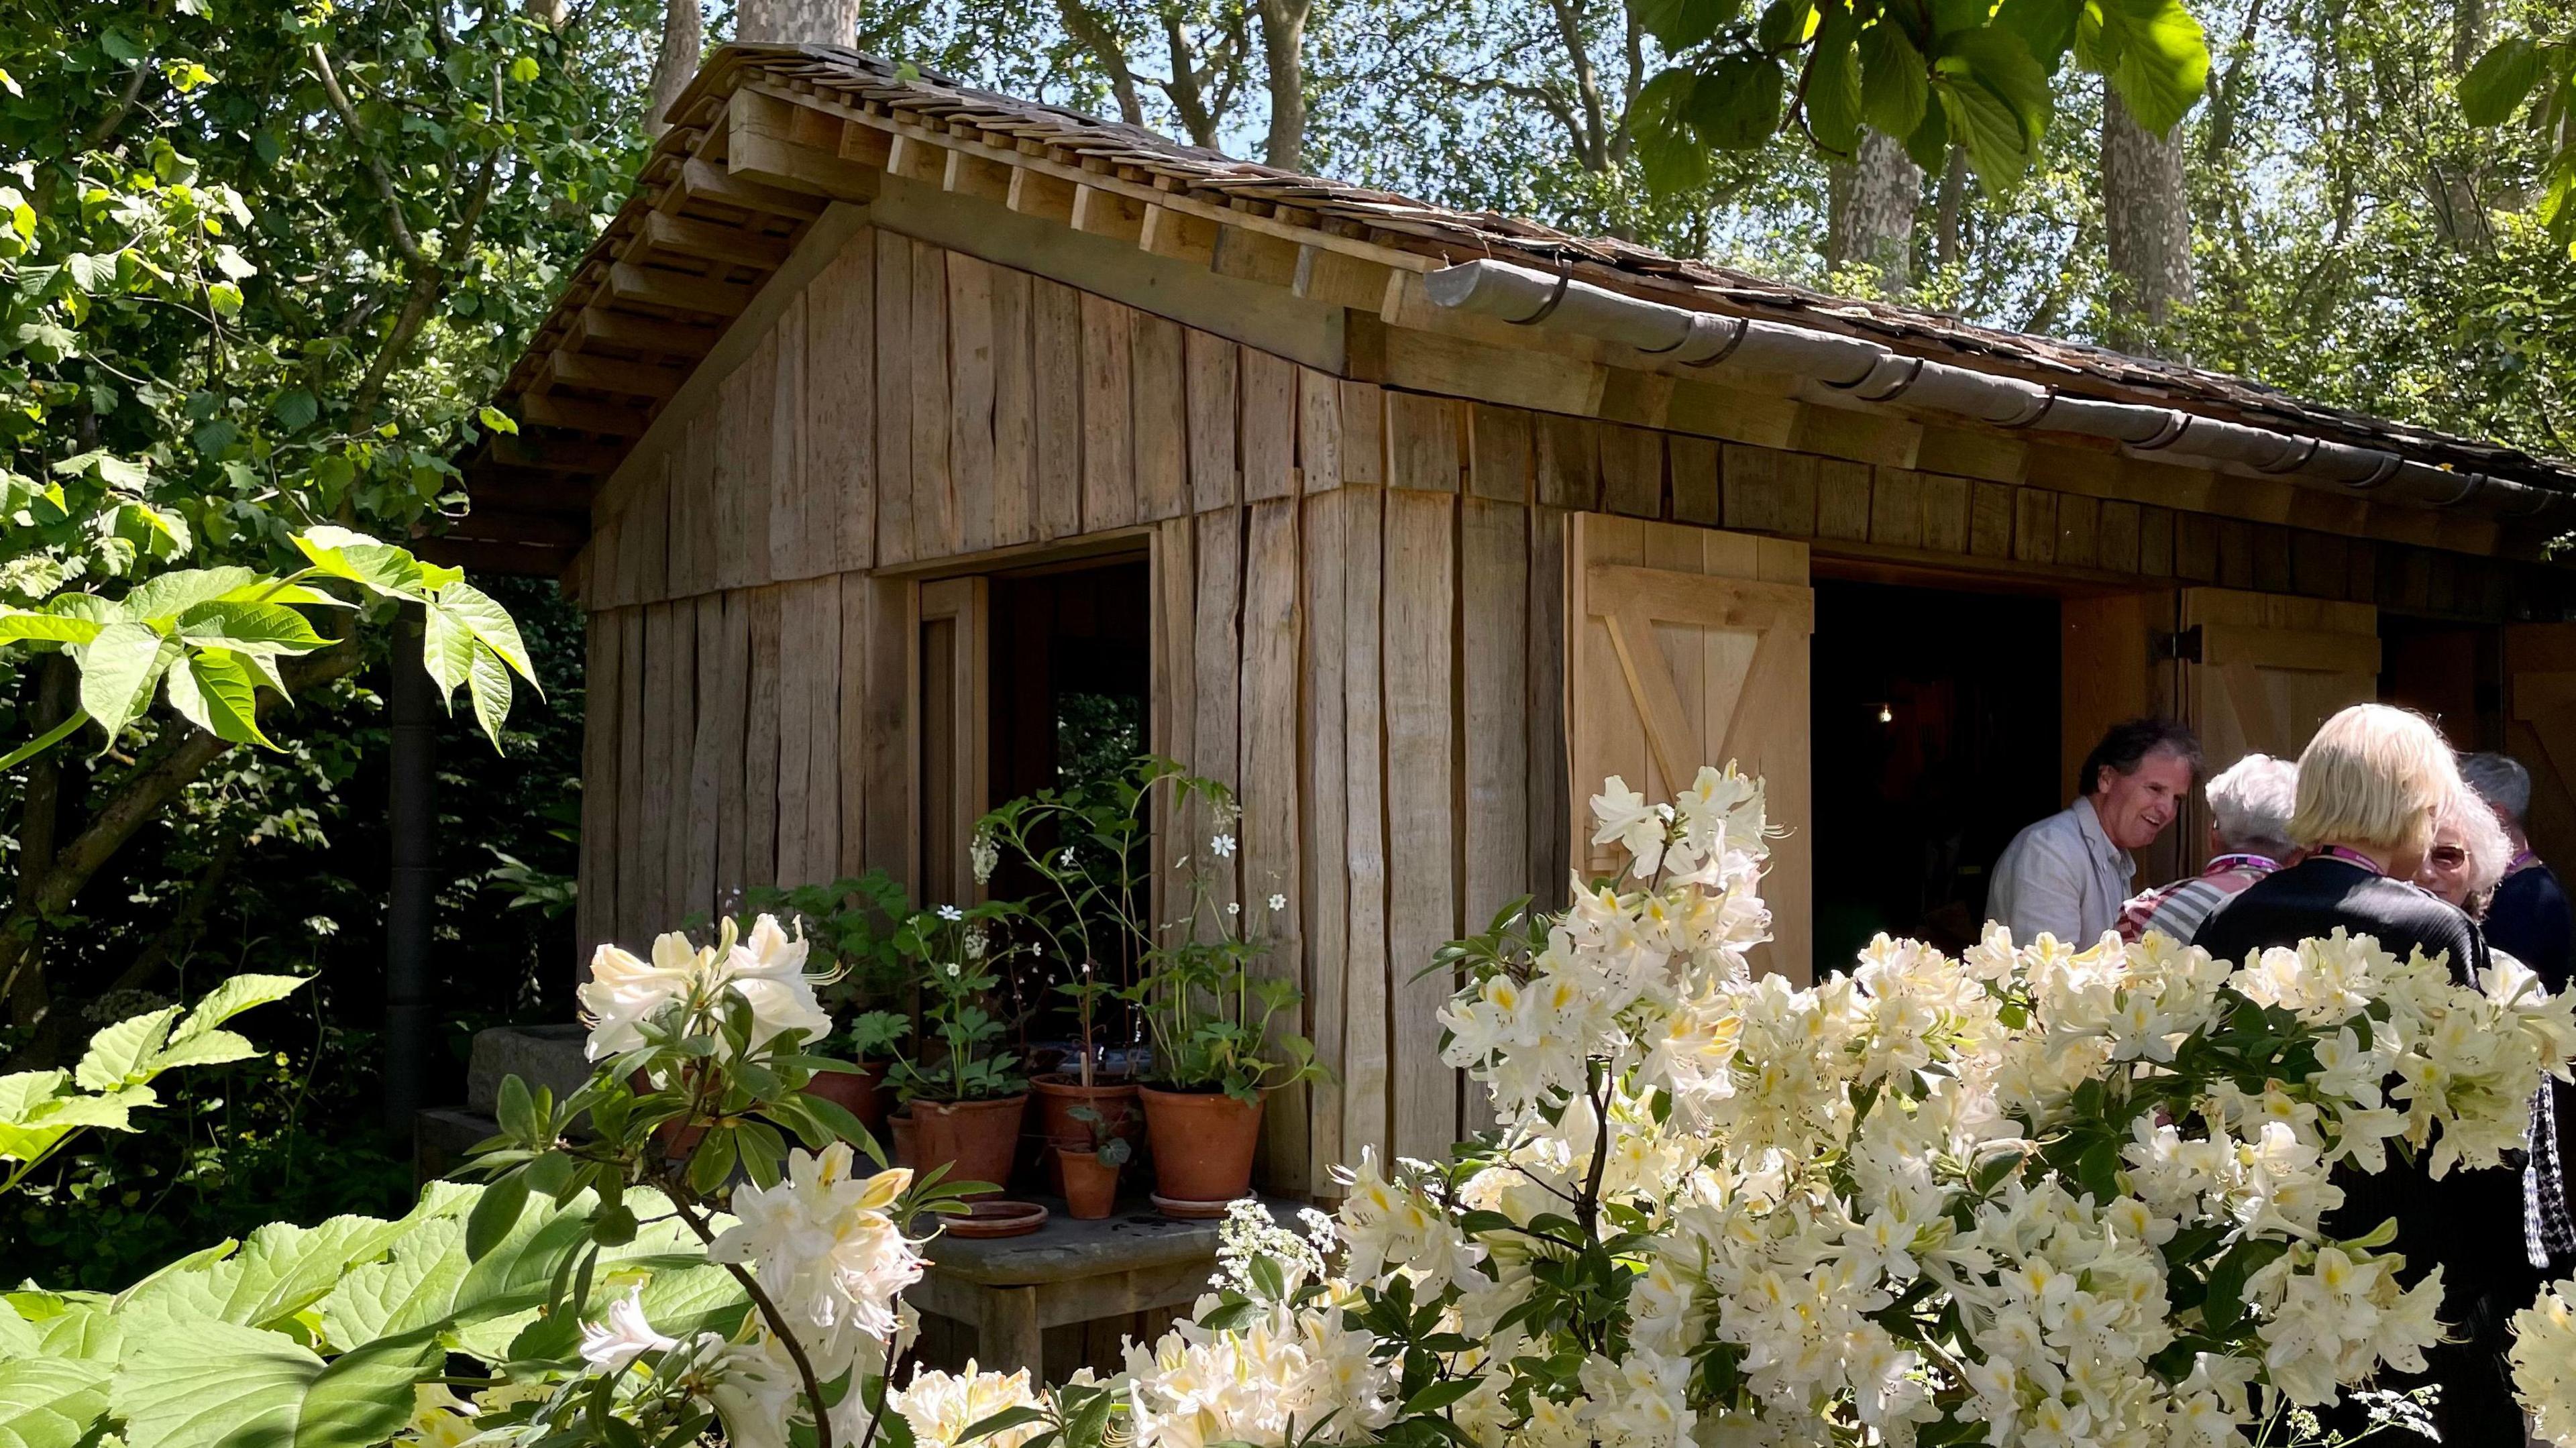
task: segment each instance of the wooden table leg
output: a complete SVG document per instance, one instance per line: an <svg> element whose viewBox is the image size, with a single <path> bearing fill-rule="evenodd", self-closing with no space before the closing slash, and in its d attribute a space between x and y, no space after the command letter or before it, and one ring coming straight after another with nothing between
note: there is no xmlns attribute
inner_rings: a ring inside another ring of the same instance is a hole
<svg viewBox="0 0 2576 1448"><path fill-rule="evenodd" d="M1034 1386L1043 1377L1042 1338L1037 1309L1037 1290L1034 1286L984 1288L981 1293L977 1351L978 1365L984 1370L1005 1373L1026 1369Z"/></svg>

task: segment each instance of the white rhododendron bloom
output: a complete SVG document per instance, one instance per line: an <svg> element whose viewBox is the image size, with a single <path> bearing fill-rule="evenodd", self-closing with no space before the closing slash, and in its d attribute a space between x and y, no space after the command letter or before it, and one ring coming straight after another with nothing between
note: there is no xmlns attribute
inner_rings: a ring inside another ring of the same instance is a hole
<svg viewBox="0 0 2576 1448"><path fill-rule="evenodd" d="M611 1303L602 1322L583 1325L579 1354L594 1371L620 1372L647 1351L659 1351L678 1346L676 1340L654 1330L646 1317L641 1304L642 1287L637 1286L625 1297Z"/></svg>
<svg viewBox="0 0 2576 1448"><path fill-rule="evenodd" d="M1749 966L1770 925L1757 890L1768 834L1758 780L1709 768L1665 804L1612 777L1593 800L1595 841L1627 852L1619 878L1578 884L1568 909L1458 946L1462 986L1441 1011L1444 1057L1490 1096L1495 1129L1445 1164L1383 1159L1369 1149L1338 1175L1343 1199L1316 1256L1250 1213L1232 1226L1221 1290L1154 1344L1133 1346L1119 1388L1136 1448L1359 1442L1431 1413L1478 1448L1715 1448L1971 1441L2049 1448L2240 1444L2299 1405L2325 1405L2388 1370L2416 1371L2443 1334L2440 1271L2405 1276L2384 1243L2330 1241L2324 1220L2345 1198L2336 1174L2416 1163L2433 1175L2498 1165L2523 1145L2532 1088L2576 1050L2576 1014L2507 962L2466 988L2441 964L2342 934L2229 962L2166 940L2016 943L1998 926L1958 959L1916 942L1874 940L1848 971L1803 988ZM2545 1428L2576 1448L2576 1313L2562 1295L2526 1313L2517 1369Z"/></svg>
<svg viewBox="0 0 2576 1448"><path fill-rule="evenodd" d="M853 1151L846 1142L835 1142L818 1155L798 1149L790 1154L787 1174L772 1187L743 1186L732 1194L735 1222L708 1249L711 1260L750 1265L756 1280L798 1328L849 1329L881 1348L900 1331L899 1294L922 1276L924 1264L917 1245L888 1213L911 1183L910 1169L895 1168L862 1178L852 1175Z"/></svg>
<svg viewBox="0 0 2576 1448"><path fill-rule="evenodd" d="M676 931L656 938L648 961L606 942L596 948L588 980L578 988L577 999L590 1030L585 1053L594 1062L645 1046L643 1024L676 1005L707 1017L695 1023L711 1032L728 996L740 997L751 1009L755 1049L788 1030L800 1030L809 1043L829 1033L833 1022L815 995L817 980L804 971L808 948L801 936L790 936L772 915L760 915L748 937L738 937L730 919L722 923L717 943L700 948Z"/></svg>
<svg viewBox="0 0 2576 1448"><path fill-rule="evenodd" d="M960 1374L917 1367L907 1387L888 1392L888 1408L903 1417L918 1448L958 1448L965 1431L976 1423L1010 1409L1039 1406L1025 1369L1008 1374L980 1371L971 1357ZM1047 1430L1045 1422L1035 1420L973 1440L991 1448L1016 1448Z"/></svg>
<svg viewBox="0 0 2576 1448"><path fill-rule="evenodd" d="M2517 1312L2512 1324L2517 1338L2510 1354L2516 1391L2529 1415L2534 1438L2557 1445L2576 1445L2576 1280L2561 1280L2542 1293L2535 1305Z"/></svg>

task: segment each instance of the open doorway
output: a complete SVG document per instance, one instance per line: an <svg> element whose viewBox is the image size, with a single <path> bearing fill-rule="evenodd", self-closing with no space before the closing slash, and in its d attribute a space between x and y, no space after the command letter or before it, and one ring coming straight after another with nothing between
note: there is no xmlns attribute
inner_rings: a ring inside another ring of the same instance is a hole
<svg viewBox="0 0 2576 1448"><path fill-rule="evenodd" d="M1983 921L1989 870L2014 833L2061 806L2059 607L2054 598L1819 579L1812 646L1815 956L1819 972L1844 969L1876 933L1918 938L1954 952L1973 942Z"/></svg>
<svg viewBox="0 0 2576 1448"><path fill-rule="evenodd" d="M1045 789L1062 789L1122 771L1147 748L1147 707L1150 678L1150 599L1148 566L1142 559L1121 559L992 578L991 770L994 802Z"/></svg>

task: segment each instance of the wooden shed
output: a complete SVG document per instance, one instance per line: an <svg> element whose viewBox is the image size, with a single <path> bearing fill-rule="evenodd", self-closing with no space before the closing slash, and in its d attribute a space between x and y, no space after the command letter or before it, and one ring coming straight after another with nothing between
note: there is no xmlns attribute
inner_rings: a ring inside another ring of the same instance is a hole
<svg viewBox="0 0 2576 1448"><path fill-rule="evenodd" d="M1081 115L941 83L844 50L748 46L718 52L501 396L523 429L471 460L472 515L438 546L465 563L562 574L590 618L580 936L634 942L758 886L885 868L930 900L966 892L965 828L987 804L1046 782L1067 699L1131 720L1134 737L1241 792L1243 896L1286 895L1276 965L1304 982L1308 1029L1339 1078L1271 1115L1270 1184L1307 1190L1366 1142L1431 1156L1474 1122L1436 1047L1443 982L1413 978L1437 946L1525 891L1553 895L1588 859L1583 800L1606 773L1658 791L1705 758L1763 772L1780 822L1768 965L1803 979L1881 928L1959 940L1981 916L1984 871L2012 831L2068 799L2075 765L2105 722L2159 708L2196 722L2216 756L2295 751L2325 711L2376 696L2427 709L2465 746L2510 748L2541 774L2540 847L2576 862L2576 576L2543 549L2576 520L2567 466L2314 405L2235 379L1814 293L1532 224L1271 171ZM2147 873L2186 869L2202 831L2188 819Z"/></svg>

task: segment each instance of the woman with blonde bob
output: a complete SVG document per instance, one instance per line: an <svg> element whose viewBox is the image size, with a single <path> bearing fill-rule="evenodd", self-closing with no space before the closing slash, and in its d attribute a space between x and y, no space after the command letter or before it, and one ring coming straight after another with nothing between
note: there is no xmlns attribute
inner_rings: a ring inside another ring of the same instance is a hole
<svg viewBox="0 0 2576 1448"><path fill-rule="evenodd" d="M2477 925L2462 911L2412 882L2437 840L2441 818L2465 792L2452 748L2428 720L2407 710L2368 703L2347 708L2324 723L2299 759L2296 804L2287 832L2307 857L2252 884L2202 926L2192 942L2229 961L2345 929L2404 958L2414 951L2445 960L2453 977L2467 984L2490 963ZM2383 1373L2377 1385L2404 1389L2430 1382L2442 1388L2434 1415L2444 1443L2517 1445L2524 1440L2506 1365L2510 1315L2533 1299L2540 1279L2525 1257L2525 1175L2514 1167L2452 1172L2435 1182L2418 1162L2393 1159L2381 1174L2336 1173L2346 1200L2323 1220L2327 1236L2354 1238L2394 1217L2410 1285L2438 1265L2443 1269L2443 1319L2461 1339L2428 1350L2424 1376ZM2365 1428L2357 1413L2330 1424L2357 1433Z"/></svg>

